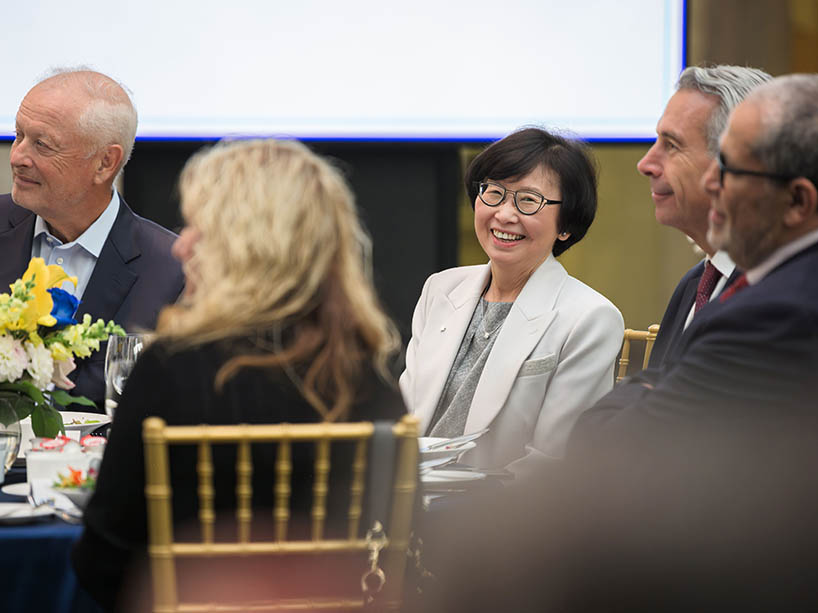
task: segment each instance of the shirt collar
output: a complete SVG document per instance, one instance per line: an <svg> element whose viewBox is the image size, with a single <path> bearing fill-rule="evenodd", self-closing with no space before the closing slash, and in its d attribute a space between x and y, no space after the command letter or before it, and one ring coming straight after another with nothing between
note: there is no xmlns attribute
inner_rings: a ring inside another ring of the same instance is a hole
<svg viewBox="0 0 818 613"><path fill-rule="evenodd" d="M711 263L721 274L726 279L730 277L735 269L735 264L725 251L719 250L711 257L707 258Z"/></svg>
<svg viewBox="0 0 818 613"><path fill-rule="evenodd" d="M759 282L775 268L794 255L812 245L818 243L818 228L786 244L774 251L771 255L760 264L746 272L747 279L749 284L753 285Z"/></svg>
<svg viewBox="0 0 818 613"><path fill-rule="evenodd" d="M120 199L116 190L114 190L111 200L100 216L74 241L65 245L78 244L95 257L99 257L99 255L118 214L120 206ZM46 222L38 215L35 220L34 235L35 239L43 233L50 235Z"/></svg>

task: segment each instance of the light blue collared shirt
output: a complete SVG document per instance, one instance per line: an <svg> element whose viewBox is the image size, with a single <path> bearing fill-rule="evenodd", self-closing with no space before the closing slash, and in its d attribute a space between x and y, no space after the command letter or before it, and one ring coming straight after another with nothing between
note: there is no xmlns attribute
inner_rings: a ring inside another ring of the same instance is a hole
<svg viewBox="0 0 818 613"><path fill-rule="evenodd" d="M69 276L76 276L78 280L76 290L71 282L65 281L61 288L81 299L93 272L100 253L118 214L120 203L118 193L114 190L111 200L100 216L75 240L64 244L49 232L46 222L38 215L35 221L32 257L42 257L47 265L59 264Z"/></svg>

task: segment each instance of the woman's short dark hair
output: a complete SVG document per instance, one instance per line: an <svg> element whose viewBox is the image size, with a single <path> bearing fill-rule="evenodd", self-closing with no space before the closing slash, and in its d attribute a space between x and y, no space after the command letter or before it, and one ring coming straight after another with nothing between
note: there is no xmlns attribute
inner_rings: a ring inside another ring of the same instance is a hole
<svg viewBox="0 0 818 613"><path fill-rule="evenodd" d="M465 186L473 208L478 192L478 184L486 179L501 180L519 178L542 166L554 172L559 180L562 202L558 218L558 232L571 232L568 240L556 240L552 252L556 257L583 238L593 221L597 206L597 176L595 163L591 151L584 142L565 138L538 128L526 128L517 131L492 144L473 159L466 171Z"/></svg>

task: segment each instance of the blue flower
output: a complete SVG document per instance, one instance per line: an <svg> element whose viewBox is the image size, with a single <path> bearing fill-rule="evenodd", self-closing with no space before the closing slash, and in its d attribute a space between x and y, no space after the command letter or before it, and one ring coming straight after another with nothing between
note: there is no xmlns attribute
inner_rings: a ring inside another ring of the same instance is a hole
<svg viewBox="0 0 818 613"><path fill-rule="evenodd" d="M73 319L79 305L79 300L73 295L59 288L51 288L47 290L51 295L53 306L51 314L56 320L56 327L61 327L78 323Z"/></svg>

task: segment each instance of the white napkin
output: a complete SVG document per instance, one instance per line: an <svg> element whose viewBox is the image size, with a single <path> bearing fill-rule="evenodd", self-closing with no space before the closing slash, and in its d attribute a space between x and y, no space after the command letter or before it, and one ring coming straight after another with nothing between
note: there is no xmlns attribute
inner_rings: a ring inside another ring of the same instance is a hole
<svg viewBox="0 0 818 613"><path fill-rule="evenodd" d="M30 482L31 490L31 499L35 505L46 503L50 506L76 517L80 517L82 513L66 496L61 493L56 491L51 487L51 483L45 479L35 479Z"/></svg>

